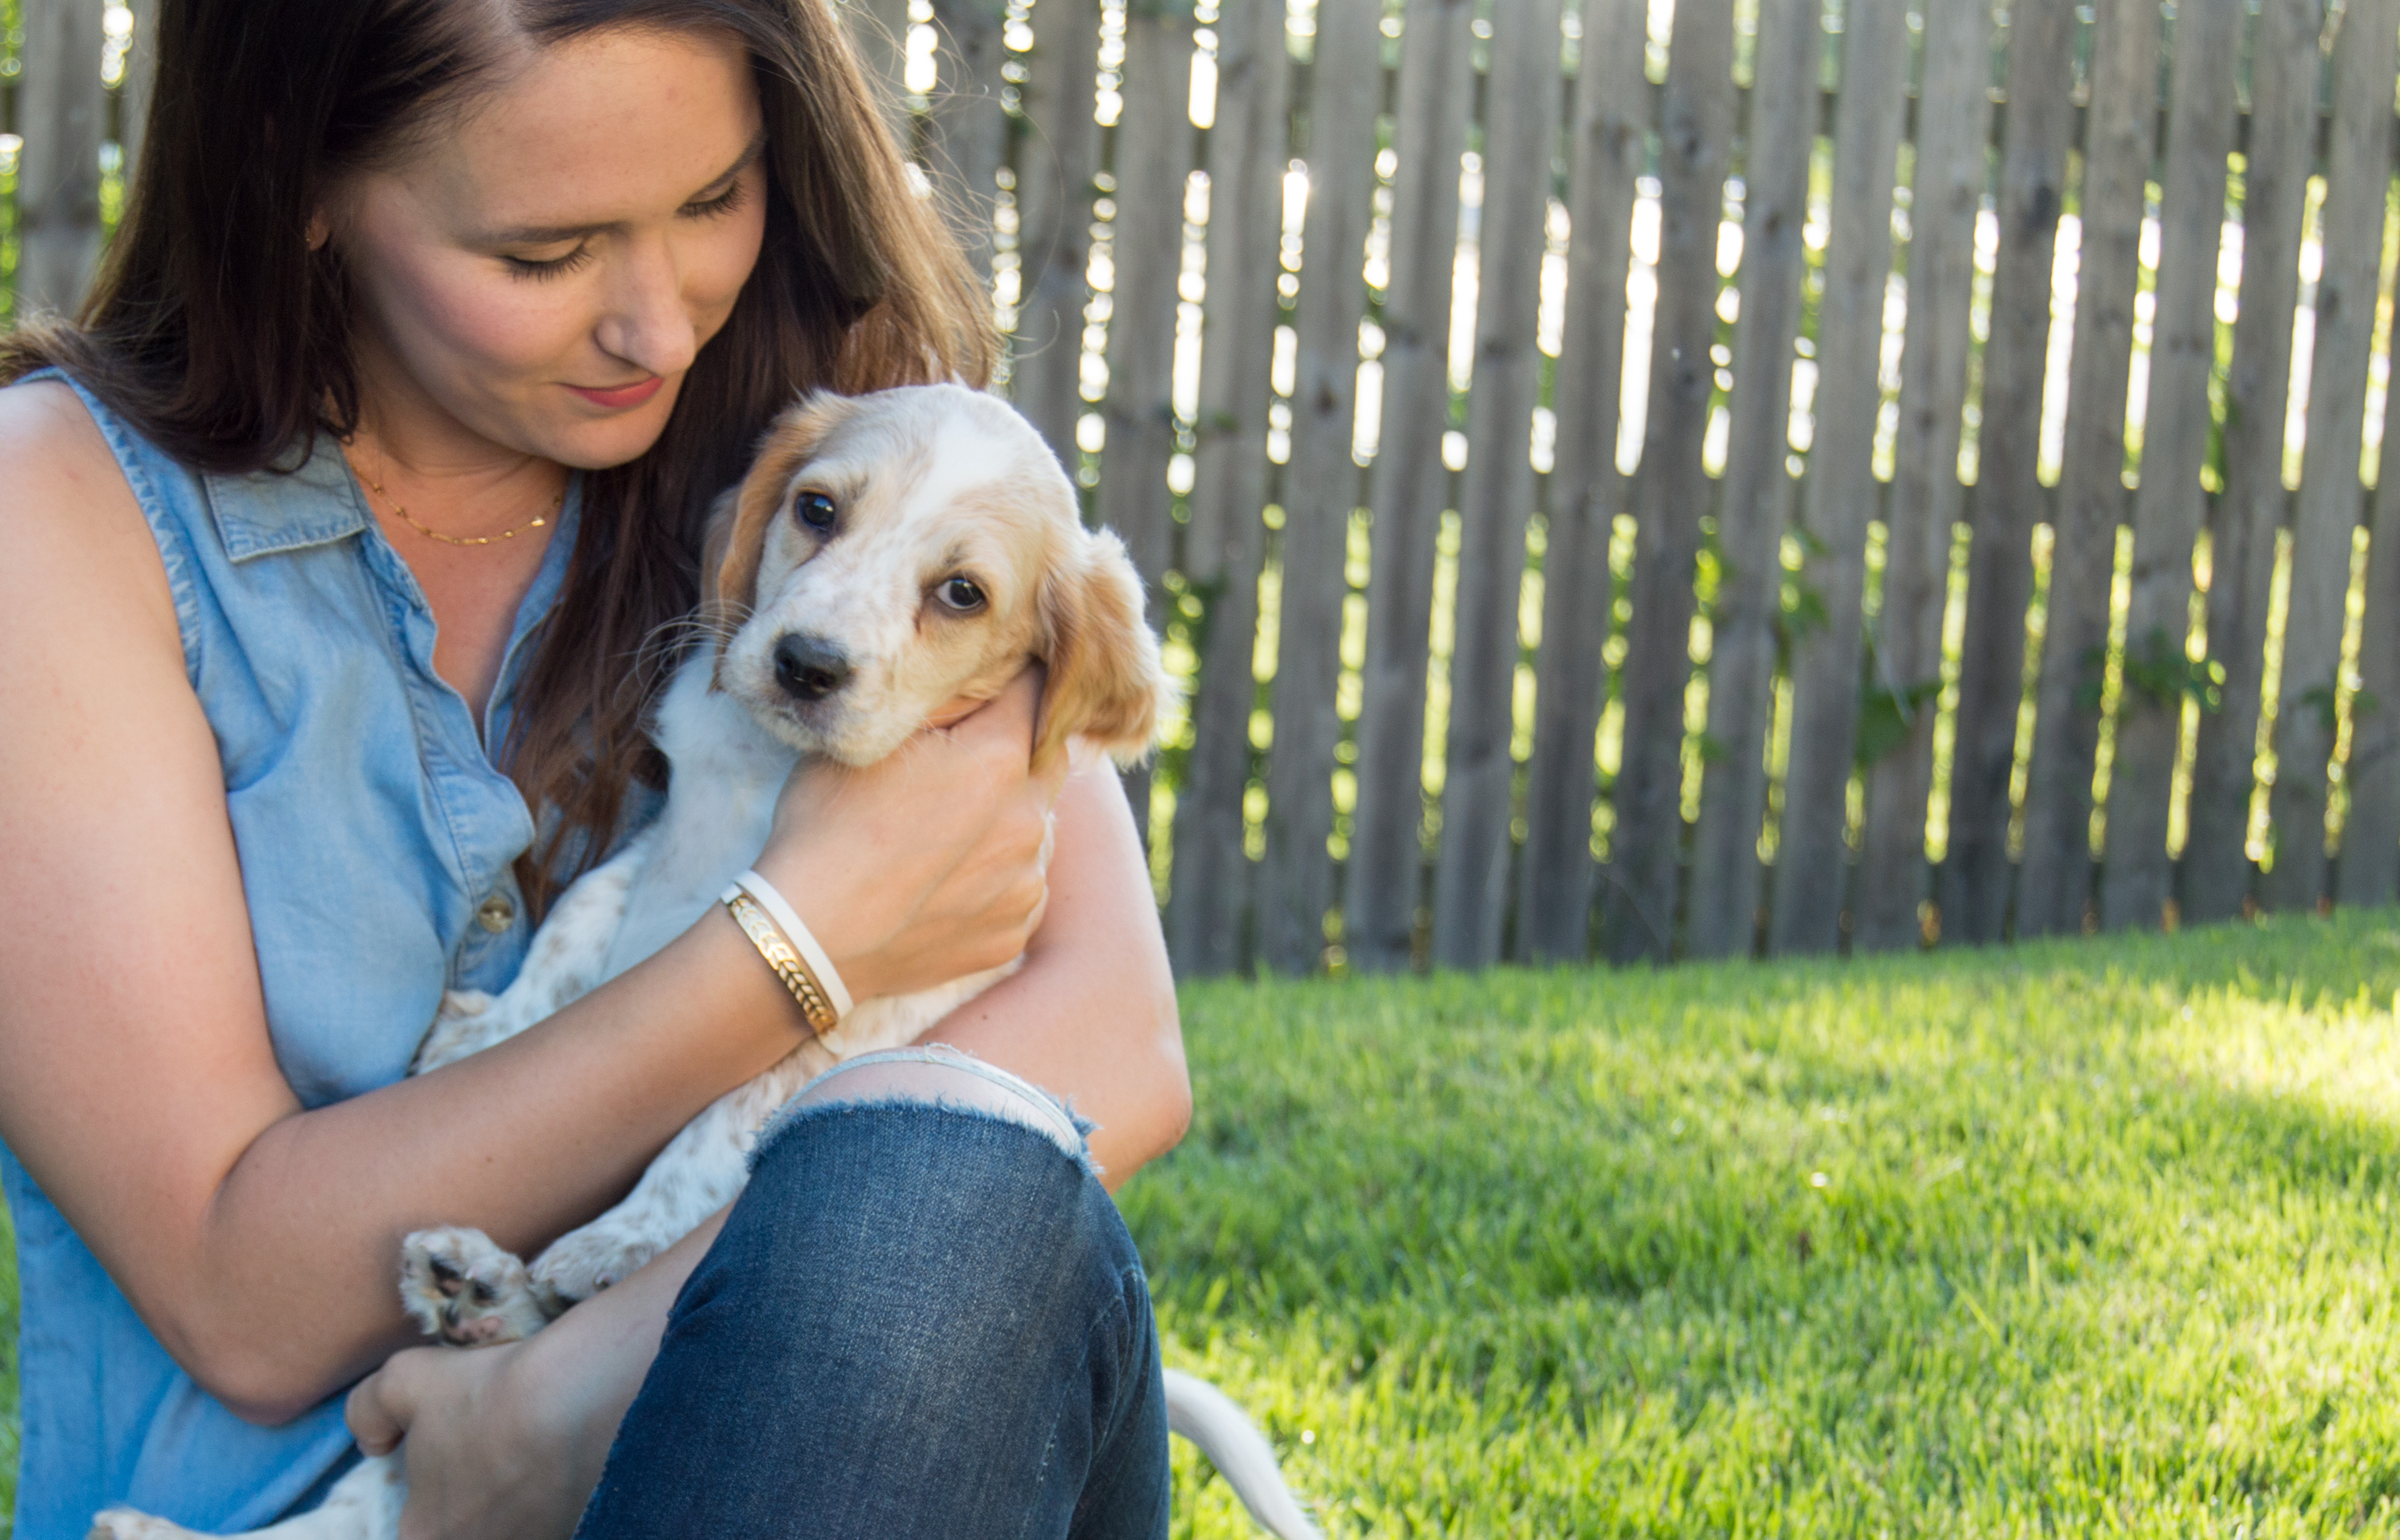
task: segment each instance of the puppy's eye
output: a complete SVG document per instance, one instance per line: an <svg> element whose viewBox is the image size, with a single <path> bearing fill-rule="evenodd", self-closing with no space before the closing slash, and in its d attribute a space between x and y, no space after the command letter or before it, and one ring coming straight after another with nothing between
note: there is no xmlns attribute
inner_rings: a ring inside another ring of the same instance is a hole
<svg viewBox="0 0 2400 1540"><path fill-rule="evenodd" d="M818 533L830 533L836 525L838 515L837 508L831 497L817 491L803 491L796 496L793 504L795 514L803 525Z"/></svg>
<svg viewBox="0 0 2400 1540"><path fill-rule="evenodd" d="M966 613L980 609L988 603L985 593L973 580L963 577L951 577L937 586L936 594L942 604L955 612Z"/></svg>

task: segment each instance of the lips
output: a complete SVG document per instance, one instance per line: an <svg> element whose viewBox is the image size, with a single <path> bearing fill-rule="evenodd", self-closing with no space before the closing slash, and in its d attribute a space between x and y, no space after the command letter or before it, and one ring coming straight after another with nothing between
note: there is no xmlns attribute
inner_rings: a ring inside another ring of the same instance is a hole
<svg viewBox="0 0 2400 1540"><path fill-rule="evenodd" d="M567 387L572 392L605 410L622 411L640 406L653 398L664 387L664 376L654 375L634 385L607 388L595 388L571 386Z"/></svg>

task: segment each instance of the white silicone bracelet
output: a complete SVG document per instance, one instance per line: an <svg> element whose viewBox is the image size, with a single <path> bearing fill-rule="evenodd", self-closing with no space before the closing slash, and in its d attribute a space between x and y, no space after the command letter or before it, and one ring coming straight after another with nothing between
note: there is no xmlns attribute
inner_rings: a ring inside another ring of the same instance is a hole
<svg viewBox="0 0 2400 1540"><path fill-rule="evenodd" d="M839 1019L850 1015L854 1003L829 956L782 894L767 879L754 870L745 870L734 879L734 885L748 894L770 917L811 968Z"/></svg>

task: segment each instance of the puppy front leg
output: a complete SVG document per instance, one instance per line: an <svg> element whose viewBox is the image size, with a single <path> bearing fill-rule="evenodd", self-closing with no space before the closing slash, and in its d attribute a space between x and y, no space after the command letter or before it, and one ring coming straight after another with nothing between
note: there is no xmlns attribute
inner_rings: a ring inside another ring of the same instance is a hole
<svg viewBox="0 0 2400 1540"><path fill-rule="evenodd" d="M533 1288L547 1290L569 1306L623 1279L738 1196L748 1179L747 1159L759 1129L804 1085L835 1062L832 1054L811 1040L767 1072L716 1101L686 1126L653 1161L631 1193L607 1214L553 1242L531 1265Z"/></svg>

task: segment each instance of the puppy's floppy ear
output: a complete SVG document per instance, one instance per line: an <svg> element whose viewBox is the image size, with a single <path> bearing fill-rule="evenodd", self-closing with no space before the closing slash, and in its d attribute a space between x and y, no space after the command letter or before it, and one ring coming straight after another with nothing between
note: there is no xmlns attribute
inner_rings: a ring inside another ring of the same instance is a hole
<svg viewBox="0 0 2400 1540"><path fill-rule="evenodd" d="M700 569L701 593L700 604L702 614L713 617L725 613L721 593L724 570L731 546L731 538L740 505L743 485L736 485L718 495L711 506L704 527Z"/></svg>
<svg viewBox="0 0 2400 1540"><path fill-rule="evenodd" d="M1161 708L1172 688L1160 659L1158 641L1143 620L1143 585L1121 540L1111 532L1085 533L1078 529L1067 555L1045 576L1040 596L1043 656L1048 670L1036 733L1035 763L1044 763L1076 736L1088 739L1121 765L1136 764L1152 748Z"/></svg>
<svg viewBox="0 0 2400 1540"><path fill-rule="evenodd" d="M757 575L767 536L794 475L817 453L829 434L858 409L855 399L817 390L783 413L770 429L745 479L730 497L730 514L724 499L713 514L703 560L715 579L708 602L713 619L739 623L756 605Z"/></svg>

